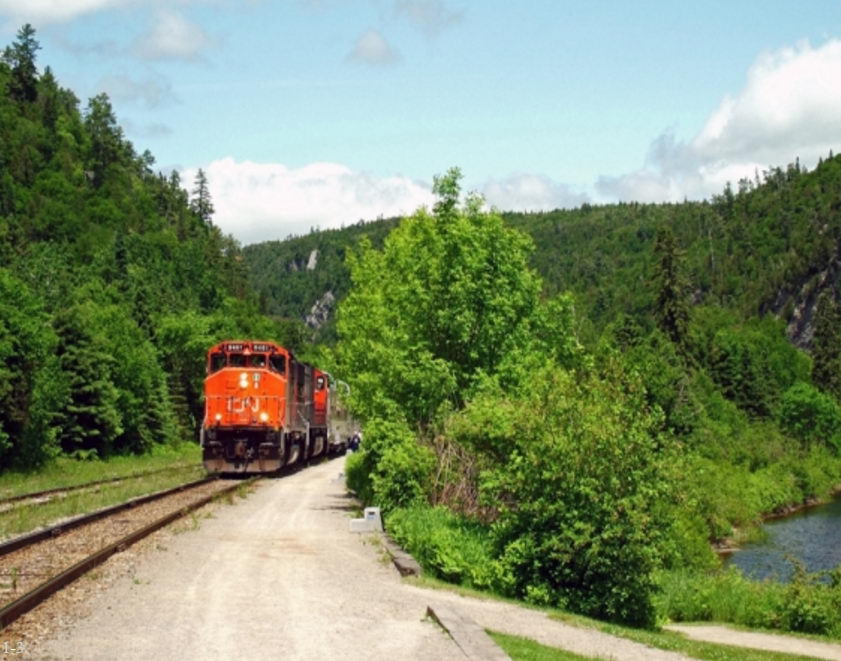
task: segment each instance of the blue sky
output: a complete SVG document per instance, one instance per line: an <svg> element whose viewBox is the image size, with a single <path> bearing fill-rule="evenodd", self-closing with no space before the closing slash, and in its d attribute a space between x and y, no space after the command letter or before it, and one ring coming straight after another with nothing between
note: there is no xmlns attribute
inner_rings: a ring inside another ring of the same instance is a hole
<svg viewBox="0 0 841 661"><path fill-rule="evenodd" d="M809 167L841 142L841 0L709 2L694 3L605 1L307 0L0 0L0 33L7 44L24 21L33 23L42 46L38 64L51 66L62 85L73 89L83 102L100 91L109 93L119 120L138 151L151 150L161 170L179 169L189 186L199 166L207 171L219 226L247 243L410 211L430 200L431 178L454 164L463 170L466 187L483 193L489 203L503 209L545 209L619 200L661 201L705 198L720 191L725 183L798 158Z"/></svg>

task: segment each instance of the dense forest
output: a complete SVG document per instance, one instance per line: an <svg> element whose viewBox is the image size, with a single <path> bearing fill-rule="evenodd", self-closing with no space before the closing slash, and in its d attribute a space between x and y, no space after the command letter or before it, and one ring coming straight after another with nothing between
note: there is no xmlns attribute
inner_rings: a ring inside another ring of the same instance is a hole
<svg viewBox="0 0 841 661"><path fill-rule="evenodd" d="M202 405L200 400L204 352L213 340L226 335L278 332L275 326L257 313L256 303L249 299L240 246L212 223L213 204L202 172L187 192L176 171L168 176L155 172L152 154L138 152L124 136L107 95L94 96L82 107L73 92L60 86L49 66L39 71L37 60L39 45L33 29L27 25L18 32L16 41L4 50L0 67L0 405L0 468L34 468L59 453L88 457L147 450L157 445L192 439Z"/></svg>

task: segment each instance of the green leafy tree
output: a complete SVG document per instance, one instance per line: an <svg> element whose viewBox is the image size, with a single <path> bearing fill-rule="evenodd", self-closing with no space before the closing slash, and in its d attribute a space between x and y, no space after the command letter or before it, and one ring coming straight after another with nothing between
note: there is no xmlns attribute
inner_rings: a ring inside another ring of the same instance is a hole
<svg viewBox="0 0 841 661"><path fill-rule="evenodd" d="M615 361L601 371L565 371L550 363L534 373L532 381L520 394L483 404L485 395L467 407L479 406L483 414L472 416L473 435L492 438L497 448L508 456L481 474L482 501L499 513L490 530L495 543L498 589L539 604L569 608L589 615L649 627L654 621L655 570L662 564L662 540L673 522L667 506L670 492L666 468L675 457L658 436L659 414L648 407L641 382L623 373L621 362Z"/></svg>
<svg viewBox="0 0 841 661"><path fill-rule="evenodd" d="M381 404L388 399L409 422L425 424L434 418L442 406L460 406L479 373L494 373L508 351L527 335L528 323L538 305L539 281L526 263L532 243L522 234L506 228L498 215L481 212L480 199L471 197L462 208L457 207L459 171L454 169L435 181L439 200L432 215L423 210L404 220L388 237L381 252L364 243L349 257L353 289L339 310L340 358L343 373L349 376L362 416L382 414Z"/></svg>
<svg viewBox="0 0 841 661"><path fill-rule="evenodd" d="M55 432L53 421L56 405L49 381L52 376L51 354L55 346L56 338L49 325L47 317L38 299L27 286L4 269L0 269L0 466L15 466L21 468L38 466L55 454Z"/></svg>
<svg viewBox="0 0 841 661"><path fill-rule="evenodd" d="M836 452L841 453L841 408L835 400L808 384L799 382L786 391L782 401L780 416L781 427L805 445L822 444L834 448Z"/></svg>

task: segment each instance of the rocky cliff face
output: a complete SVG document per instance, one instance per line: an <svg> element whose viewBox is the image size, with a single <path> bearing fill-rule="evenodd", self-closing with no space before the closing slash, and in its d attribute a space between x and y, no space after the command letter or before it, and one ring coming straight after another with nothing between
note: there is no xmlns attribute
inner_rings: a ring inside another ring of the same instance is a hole
<svg viewBox="0 0 841 661"><path fill-rule="evenodd" d="M784 286L779 289L775 298L771 303L759 307L762 313L770 312L783 319L787 325L787 333L790 340L801 349L810 350L814 334L814 318L820 296L826 290L831 289L837 301L841 296L841 245L839 249L822 270L814 270L802 278L797 284Z"/></svg>
<svg viewBox="0 0 841 661"><path fill-rule="evenodd" d="M309 327L317 330L327 322L335 302L335 297L332 291L327 291L312 307L309 314L306 316L305 323Z"/></svg>

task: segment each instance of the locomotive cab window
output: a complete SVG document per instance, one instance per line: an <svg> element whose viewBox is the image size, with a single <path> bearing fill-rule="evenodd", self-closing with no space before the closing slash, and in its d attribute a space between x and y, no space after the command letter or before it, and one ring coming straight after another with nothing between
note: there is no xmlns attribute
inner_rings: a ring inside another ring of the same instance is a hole
<svg viewBox="0 0 841 661"><path fill-rule="evenodd" d="M228 364L232 367L244 367L246 364L246 357L242 354L234 353L236 354L229 354L229 360Z"/></svg>
<svg viewBox="0 0 841 661"><path fill-rule="evenodd" d="M213 353L210 357L209 372L213 373L221 369L225 366L225 357L224 353Z"/></svg>
<svg viewBox="0 0 841 661"><path fill-rule="evenodd" d="M264 368L266 365L266 359L265 355L261 354L255 354L250 357L249 362L249 367L260 368Z"/></svg>
<svg viewBox="0 0 841 661"><path fill-rule="evenodd" d="M270 358L270 363L271 369L281 374L285 374L286 368L286 363L284 355L280 354L281 355L272 355Z"/></svg>
<svg viewBox="0 0 841 661"><path fill-rule="evenodd" d="M325 379L323 376L319 376L316 380L316 390L319 391L323 390L325 386Z"/></svg>

